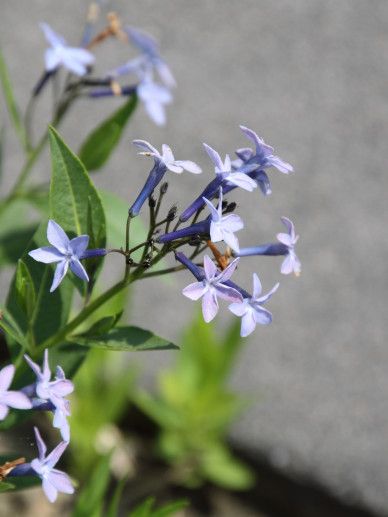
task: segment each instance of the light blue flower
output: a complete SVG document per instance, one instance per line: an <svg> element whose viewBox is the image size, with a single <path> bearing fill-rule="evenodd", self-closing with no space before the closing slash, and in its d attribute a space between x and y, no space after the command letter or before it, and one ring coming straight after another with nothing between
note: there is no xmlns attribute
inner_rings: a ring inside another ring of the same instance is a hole
<svg viewBox="0 0 388 517"><path fill-rule="evenodd" d="M89 281L88 274L80 261L88 246L89 240L89 236L83 235L74 238L70 240L62 228L54 220L49 220L47 230L47 239L52 246L43 247L30 251L29 255L37 261L45 263L45 264L58 262L55 272L53 282L50 289L50 293L55 290L63 279L67 272L69 267L75 275L85 281Z"/></svg>
<svg viewBox="0 0 388 517"><path fill-rule="evenodd" d="M242 318L240 333L241 337L246 337L254 331L257 323L258 324L266 325L272 322L272 314L262 306L272 295L279 288L279 283L276 284L266 295L260 296L262 292L262 287L258 276L254 272L253 277L253 293L251 297L245 297L240 301L233 303L229 306L229 310L236 315Z"/></svg>
<svg viewBox="0 0 388 517"><path fill-rule="evenodd" d="M229 280L237 266L239 259L236 259L222 271L218 271L217 268L209 256L205 255L202 279L198 282L192 283L182 290L182 294L194 301L202 297L202 311L205 322L210 322L216 315L219 308L218 301L218 297L225 300L235 302L242 302L242 295L235 289L224 284L224 282Z"/></svg>
<svg viewBox="0 0 388 517"><path fill-rule="evenodd" d="M61 66L62 66L74 74L81 76L85 75L87 71L87 66L92 65L95 61L93 54L87 50L82 48L68 47L64 38L52 30L50 26L45 23L41 23L40 26L43 31L46 38L51 47L46 50L45 55L45 67L48 72L52 71Z"/></svg>
<svg viewBox="0 0 388 517"><path fill-rule="evenodd" d="M57 445L50 454L46 457L47 448L40 434L38 429L34 427L39 456L31 462L31 467L42 480L43 491L50 502L55 502L58 492L62 492L68 494L74 493L74 488L68 475L64 472L54 468L65 450L68 444L67 442L63 441Z"/></svg>
<svg viewBox="0 0 388 517"><path fill-rule="evenodd" d="M159 126L162 126L166 124L166 113L165 106L171 103L173 99L171 92L163 85L155 83L152 78L148 76L140 82L137 88L137 92L139 99L143 102L146 112L154 123Z"/></svg>
<svg viewBox="0 0 388 517"><path fill-rule="evenodd" d="M34 389L36 394L39 399L35 405L38 408L43 401L51 402L54 407L54 415L53 426L60 429L63 439L67 442L70 438L70 429L67 420L67 416L70 416L70 410L69 401L63 398L73 392L74 386L72 382L66 378L63 369L57 365L55 379L51 381L51 372L48 360L48 350L46 349L44 353L43 365L42 369L27 355L23 356L36 375L37 379L34 385Z"/></svg>
<svg viewBox="0 0 388 517"><path fill-rule="evenodd" d="M203 200L211 211L210 236L212 242L217 242L224 241L233 251L238 252L239 250L239 243L237 237L233 234L244 227L244 224L241 218L235 214L222 215L222 202L223 198L222 191L220 187L218 204L217 208L207 199L204 196Z"/></svg>

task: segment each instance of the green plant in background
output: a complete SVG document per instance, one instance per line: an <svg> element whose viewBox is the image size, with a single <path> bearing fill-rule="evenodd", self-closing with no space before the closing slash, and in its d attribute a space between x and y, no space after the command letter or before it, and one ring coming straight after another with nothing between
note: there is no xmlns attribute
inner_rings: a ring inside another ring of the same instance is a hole
<svg viewBox="0 0 388 517"><path fill-rule="evenodd" d="M232 455L227 443L227 434L230 426L247 404L228 387L228 380L243 341L240 336L238 323L232 324L220 340L213 326L203 322L199 314L191 325L187 328L181 341L182 347L176 358L175 366L159 373L157 395L152 395L144 391L136 391L134 398L135 404L159 426L160 431L157 448L160 456L170 464L173 470L172 479L176 482L193 487L197 486L208 480L223 487L234 489L245 489L250 487L254 481L252 472Z"/></svg>
<svg viewBox="0 0 388 517"><path fill-rule="evenodd" d="M79 494L74 509L72 513L72 517L118 517L125 514L119 511L120 503L123 498L123 493L127 479L123 478L110 493L108 505L106 503L110 481L110 466L111 454L106 454L97 462L87 483ZM149 497L133 509L126 513L127 517L173 517L181 510L188 506L187 500L180 500L168 503L155 509L155 498Z"/></svg>

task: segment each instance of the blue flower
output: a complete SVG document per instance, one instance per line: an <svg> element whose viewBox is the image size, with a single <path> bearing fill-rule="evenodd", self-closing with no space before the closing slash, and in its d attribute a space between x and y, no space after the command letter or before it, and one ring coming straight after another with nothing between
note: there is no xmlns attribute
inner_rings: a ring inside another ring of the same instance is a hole
<svg viewBox="0 0 388 517"><path fill-rule="evenodd" d="M272 319L272 314L261 305L266 302L278 288L280 284L276 284L266 295L260 296L262 292L262 287L258 276L254 272L253 277L253 293L251 297L245 297L240 301L232 303L229 307L229 310L236 315L242 318L241 325L241 329L240 333L241 337L245 337L253 332L257 324L265 325L271 323Z"/></svg>
<svg viewBox="0 0 388 517"><path fill-rule="evenodd" d="M44 358L42 370L40 369L39 365L32 361L28 355L23 356L36 375L37 379L33 387L38 399L33 401L35 409L45 409L41 403L50 402L53 406L54 415L53 426L60 429L63 439L67 442L70 438L70 432L69 425L67 421L67 416L70 416L70 412L69 401L63 398L74 391L74 386L72 382L66 378L63 369L57 365L55 379L51 382L51 373L48 360L48 350L46 349L44 353ZM26 392L30 391L30 387L26 387Z"/></svg>
<svg viewBox="0 0 388 517"><path fill-rule="evenodd" d="M38 451L38 458L33 459L30 463L26 463L16 466L8 475L8 477L14 477L36 475L42 480L42 487L45 494L49 501L53 503L57 498L58 492L69 494L74 494L74 488L68 475L64 472L54 468L65 450L68 444L67 442L63 441L57 445L50 454L46 457L47 448L40 434L38 429L34 427L35 434Z"/></svg>
<svg viewBox="0 0 388 517"><path fill-rule="evenodd" d="M88 50L81 48L68 47L64 38L53 31L47 23L41 23L40 26L44 33L47 40L52 48L48 48L45 53L45 67L48 72L52 71L62 65L68 70L73 73L80 76L85 75L87 71L87 67L93 64L95 60L94 56Z"/></svg>
<svg viewBox="0 0 388 517"><path fill-rule="evenodd" d="M46 264L58 262L51 287L50 292L55 290L63 279L67 272L69 267L74 274L85 281L89 281L88 275L80 260L92 255L86 251L89 241L89 236L83 235L74 238L70 240L59 224L52 220L49 220L47 230L47 239L52 246L43 247L30 251L29 254L35 260ZM88 250L95 253L91 256L106 255L106 250L101 249L99 250Z"/></svg>
<svg viewBox="0 0 388 517"><path fill-rule="evenodd" d="M133 140L133 144L137 147L142 150L139 154L147 156L153 157L155 163L153 168L150 172L145 184L135 201L128 211L133 218L138 215L146 199L151 195L153 191L163 178L167 170L179 174L185 170L192 173L197 174L202 172L198 165L191 161L187 160L176 160L172 152L170 147L164 144L162 147L162 154L148 142L143 140Z"/></svg>
<svg viewBox="0 0 388 517"><path fill-rule="evenodd" d="M237 266L239 259L236 259L222 271L218 271L217 268L209 256L205 255L204 260L203 274L201 276L199 281L191 284L182 290L182 294L194 301L202 297L202 311L205 322L210 322L216 316L219 307L218 302L218 297L228 301L238 302L242 301L242 296L237 290L225 284L225 281L229 280Z"/></svg>
<svg viewBox="0 0 388 517"><path fill-rule="evenodd" d="M165 125L166 121L165 105L171 104L173 97L169 90L165 86L155 83L149 76L140 82L137 88L137 92L138 96L143 103L146 111L149 116L154 123L159 126Z"/></svg>

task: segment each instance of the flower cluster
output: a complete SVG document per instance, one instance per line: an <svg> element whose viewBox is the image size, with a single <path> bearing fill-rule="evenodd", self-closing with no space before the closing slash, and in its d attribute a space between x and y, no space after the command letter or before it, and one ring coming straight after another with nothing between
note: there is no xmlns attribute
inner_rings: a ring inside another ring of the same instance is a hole
<svg viewBox="0 0 388 517"><path fill-rule="evenodd" d="M34 95L39 93L49 78L62 68L79 77L78 81L68 87L72 89L86 88L86 94L92 98L96 98L117 95L131 95L136 92L143 104L147 114L156 125L164 125L166 121L165 106L171 103L173 99L171 90L176 86L176 82L168 65L161 55L158 43L152 36L134 27L122 27L117 15L110 13L107 27L93 38L87 35L83 38L82 47L73 47L68 45L63 37L57 33L46 23L39 24L49 45L44 55L45 67L45 74L34 89ZM129 44L137 51L137 55L123 64L107 72L101 78L95 78L91 76L96 59L91 50L109 36L115 37L122 42ZM120 85L118 79L127 76L134 77L134 82L128 85ZM156 81L155 76L159 78L161 82Z"/></svg>
<svg viewBox="0 0 388 517"><path fill-rule="evenodd" d="M52 246L39 248L28 253L36 260L45 263L58 262L51 290L56 289L69 268L74 274L88 282L88 276L80 261L90 257L101 256L114 251L123 254L128 268L137 266L135 280L151 274L145 272L168 253L174 253L176 260L182 264L173 270L188 268L198 281L183 289L183 295L193 300L201 298L204 319L207 323L215 317L219 309L218 298L230 302L229 311L242 318L241 335L247 337L255 328L256 324L269 324L272 320L272 314L262 306L277 289L279 284L275 285L266 295L262 295L261 283L257 274L253 275L252 294L232 282L231 277L243 257L254 255L284 256L280 270L282 274L300 274L301 266L294 248L298 239L292 221L285 217L281 218L287 233L277 233L277 242L241 248L236 233L244 228L244 223L240 216L234 213L237 205L225 199L225 195L238 188L251 192L258 187L267 196L271 191L267 170L273 167L285 174L292 172L292 166L274 154L273 148L269 146L251 129L241 126L242 133L255 143L255 149L245 148L236 150L237 159L233 162L227 154L223 161L218 153L208 145L203 144L215 168L215 176L195 199L180 215L173 229L169 231L171 223L176 217L177 209L175 205L168 211L166 218L157 221L163 197L166 193L168 184L162 181L168 171L179 174L185 171L195 174L203 172L198 165L188 160L176 160L169 146L163 144L161 152L144 140L134 140L134 145L141 150L139 154L153 159L153 166L139 194L129 209L127 229L132 218L138 216L147 200L150 211L150 225L147 241L132 248L107 250L103 249L87 250L88 238L85 234L70 240L59 225L53 221L48 222L47 237ZM143 246L143 256L141 262L135 262L131 254ZM192 261L207 249L213 256L205 255L201 265ZM195 249L188 256L177 249L187 245ZM154 198L155 189L161 184L158 201ZM222 243L226 244L224 252L220 251L215 244ZM192 219L186 226L178 228Z"/></svg>
<svg viewBox="0 0 388 517"><path fill-rule="evenodd" d="M58 491L70 494L75 491L67 474L54 468L69 443L70 437L70 431L67 418L70 414L70 403L65 397L73 391L74 387L72 382L66 378L62 368L57 366L55 376L53 380L48 361L48 349L44 353L44 359L42 369L27 355L23 356L37 377L35 382L16 391L8 390L13 380L15 369L13 365L5 366L0 372L0 421L6 417L10 408L35 410L40 411L50 411L54 413L53 426L59 429L62 437L62 442L46 457L46 447L37 428L34 428L39 456L28 463L19 464L12 468L8 474L9 477L28 476L37 476L41 478L43 489L50 502L55 502Z"/></svg>

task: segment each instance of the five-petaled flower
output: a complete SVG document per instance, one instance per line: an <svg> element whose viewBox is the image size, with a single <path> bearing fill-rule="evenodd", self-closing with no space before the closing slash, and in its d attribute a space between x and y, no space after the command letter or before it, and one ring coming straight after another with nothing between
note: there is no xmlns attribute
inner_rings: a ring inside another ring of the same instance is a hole
<svg viewBox="0 0 388 517"><path fill-rule="evenodd" d="M24 356L27 362L36 375L37 379L34 387L37 397L43 401L48 401L52 403L54 407L54 419L53 423L54 427L59 428L61 432L62 436L65 441L69 441L70 437L70 430L66 417L70 415L69 402L63 398L73 392L74 386L70 380L66 379L63 369L57 365L55 379L51 382L51 373L48 360L48 351L46 348L44 355L43 367L40 369L39 365L32 361L28 355Z"/></svg>
<svg viewBox="0 0 388 517"><path fill-rule="evenodd" d="M45 67L47 72L50 72L62 65L68 70L73 73L80 76L86 75L87 67L93 64L95 60L94 56L86 49L67 46L65 39L51 29L49 25L45 23L41 23L40 26L44 33L47 41L52 46L45 51Z"/></svg>
<svg viewBox="0 0 388 517"><path fill-rule="evenodd" d="M49 292L52 292L56 289L68 271L69 266L73 273L84 281L89 281L88 275L80 260L83 256L89 244L89 235L81 235L70 240L59 224L52 220L49 220L47 230L47 238L52 246L43 247L30 251L29 255L37 261L45 263L53 263L58 262L55 272L53 281Z"/></svg>
<svg viewBox="0 0 388 517"><path fill-rule="evenodd" d="M299 259L296 254L294 249L297 242L299 238L299 235L296 235L294 225L291 220L286 217L281 217L281 219L286 228L289 233L278 233L277 238L280 243L284 244L287 248L288 252L281 266L281 274L289 274L293 272L297 276L299 276L301 269L301 264Z"/></svg>
<svg viewBox="0 0 388 517"><path fill-rule="evenodd" d="M239 251L239 245L238 240L234 233L244 227L244 224L241 218L235 214L229 214L225 216L222 215L222 202L223 198L222 193L222 188L220 188L219 195L218 205L217 209L209 200L204 197L203 200L207 205L211 212L210 233L211 241L214 242L224 241L233 250L237 252Z"/></svg>
<svg viewBox="0 0 388 517"><path fill-rule="evenodd" d="M39 431L36 427L34 428L39 456L31 461L31 467L42 480L42 486L46 496L50 502L54 502L56 500L58 492L62 492L68 494L74 493L74 488L68 475L64 472L54 468L65 450L68 444L67 442L63 441L57 445L46 458L47 447L40 435Z"/></svg>
<svg viewBox="0 0 388 517"><path fill-rule="evenodd" d="M239 259L233 260L224 270L220 272L208 255L204 255L204 277L201 281L193 283L184 288L182 292L185 296L195 301L202 297L202 311L205 322L210 322L216 316L219 307L217 297L232 302L242 302L242 295L235 289L224 284L224 282L230 279L237 266Z"/></svg>
<svg viewBox="0 0 388 517"><path fill-rule="evenodd" d="M215 170L216 174L224 174L223 181L227 183L225 184L237 186L243 189L248 191L252 191L257 187L257 183L250 177L244 172L240 172L233 169L231 160L228 154L225 157L224 163L222 160L218 152L208 145L209 144L204 143L203 145L207 153L215 166Z"/></svg>
<svg viewBox="0 0 388 517"><path fill-rule="evenodd" d="M164 143L162 146L162 153L161 153L147 141L138 139L133 141L133 145L143 150L137 154L153 157L155 161L161 163L170 171L179 174L185 170L192 173L197 174L202 172L201 168L194 162L187 160L176 160L170 147Z"/></svg>
<svg viewBox="0 0 388 517"><path fill-rule="evenodd" d="M8 390L12 382L15 372L15 367L12 365L8 365L0 370L0 420L3 420L7 415L9 411L9 408L24 409L32 409L32 404L28 397L23 392Z"/></svg>
<svg viewBox="0 0 388 517"><path fill-rule="evenodd" d="M261 296L262 288L260 280L256 273L253 274L253 293L251 297L244 297L241 301L233 303L229 306L229 310L236 315L242 318L241 325L241 329L240 333L242 337L246 337L253 332L257 324L265 325L271 323L272 319L272 314L261 305L266 302L279 287L279 282L265 295Z"/></svg>

